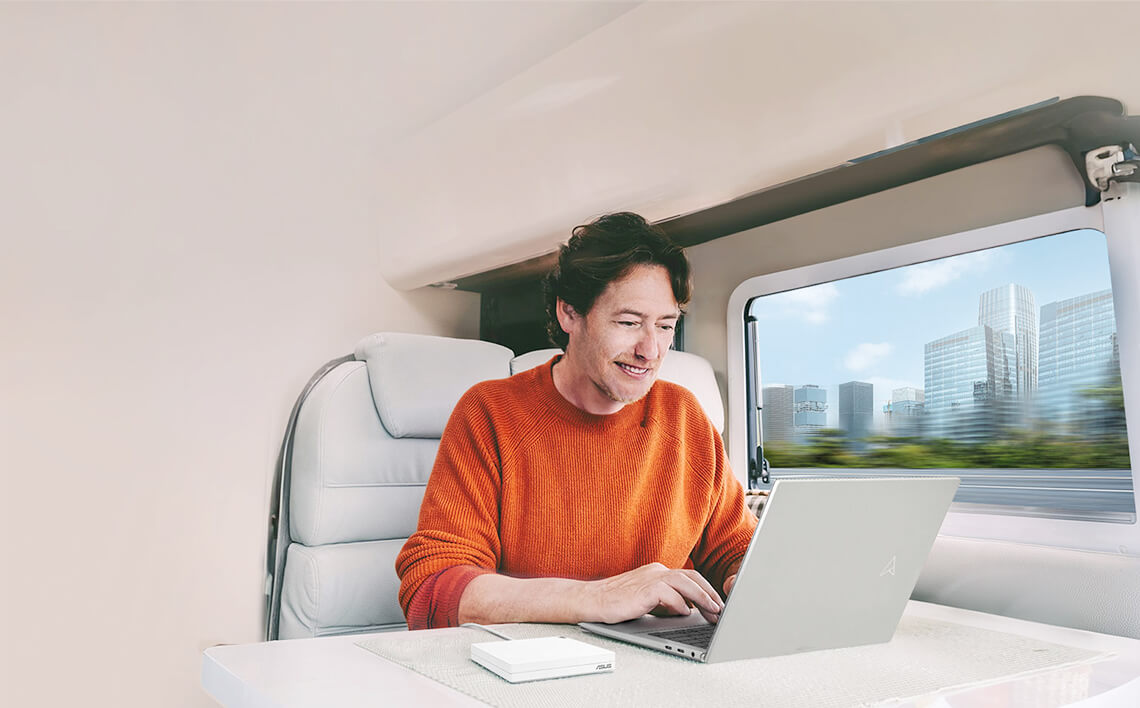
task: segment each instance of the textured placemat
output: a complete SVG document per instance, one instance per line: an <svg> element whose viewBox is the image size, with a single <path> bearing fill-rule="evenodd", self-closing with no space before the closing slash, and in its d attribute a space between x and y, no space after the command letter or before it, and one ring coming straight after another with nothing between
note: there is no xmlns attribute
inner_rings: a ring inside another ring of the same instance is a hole
<svg viewBox="0 0 1140 708"><path fill-rule="evenodd" d="M514 638L562 635L611 649L616 653L615 672L518 684L509 683L470 661L470 644L496 639L478 629L460 628L423 632L394 633L357 643L365 649L491 705L509 707L576 706L656 704L660 705L777 706L784 708L845 708L911 698L1005 680L1017 675L1102 659L1110 654L1044 642L1016 635L921 618L904 617L891 643L719 664L701 664L590 634L572 625L497 625L498 630Z"/></svg>

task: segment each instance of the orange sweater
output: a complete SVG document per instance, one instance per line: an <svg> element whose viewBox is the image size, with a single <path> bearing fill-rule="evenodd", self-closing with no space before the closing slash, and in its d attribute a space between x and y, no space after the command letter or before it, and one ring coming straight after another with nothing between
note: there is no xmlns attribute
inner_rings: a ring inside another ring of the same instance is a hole
<svg viewBox="0 0 1140 708"><path fill-rule="evenodd" d="M418 527L395 560L401 582L399 600L412 629L457 624L459 598L469 581L484 571L519 577L554 577L596 579L613 576L654 561L678 569L690 562L719 590L730 569L742 559L757 520L746 508L742 489L727 464L722 441L691 392L670 382L657 381L645 398L605 417L586 413L565 400L554 386L551 370L554 361L506 379L478 383L461 398L447 424L421 506Z"/></svg>

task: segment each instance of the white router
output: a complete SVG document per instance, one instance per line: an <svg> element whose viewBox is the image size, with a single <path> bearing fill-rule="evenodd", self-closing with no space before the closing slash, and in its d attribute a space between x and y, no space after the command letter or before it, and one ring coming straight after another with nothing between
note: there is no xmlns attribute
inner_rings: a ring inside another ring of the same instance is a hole
<svg viewBox="0 0 1140 708"><path fill-rule="evenodd" d="M475 643L471 645L471 660L513 683L614 671L615 652L562 636L552 636L539 638Z"/></svg>

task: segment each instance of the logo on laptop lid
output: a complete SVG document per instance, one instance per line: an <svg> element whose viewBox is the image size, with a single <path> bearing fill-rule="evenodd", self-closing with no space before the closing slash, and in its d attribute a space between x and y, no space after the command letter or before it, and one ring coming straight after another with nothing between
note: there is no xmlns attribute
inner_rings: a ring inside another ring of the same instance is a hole
<svg viewBox="0 0 1140 708"><path fill-rule="evenodd" d="M881 577L887 575L896 576L896 566L897 556L892 556L890 560L882 570L878 576Z"/></svg>

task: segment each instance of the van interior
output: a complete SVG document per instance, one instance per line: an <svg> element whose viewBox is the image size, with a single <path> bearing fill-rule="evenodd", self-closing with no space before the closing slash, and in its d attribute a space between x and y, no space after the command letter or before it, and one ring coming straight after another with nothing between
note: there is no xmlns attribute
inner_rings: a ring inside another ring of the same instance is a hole
<svg viewBox="0 0 1140 708"><path fill-rule="evenodd" d="M401 3L11 3L0 5L3 360L4 529L12 554L2 599L14 611L5 634L5 705L217 706L201 678L202 653L215 646L402 629L389 562L410 530L449 407L466 387L549 359L541 279L572 228L608 211L637 211L685 248L693 266L693 297L680 326L668 376L693 390L723 435L735 476L757 496L782 477L955 474L963 483L913 594L913 600L1140 641L1140 529L1131 459L1140 459L1140 50L1140 4L1129 2L473 2ZM335 473L304 450L325 434L323 411L342 416ZM314 572L338 590L314 601ZM954 380L973 356L984 373Z"/></svg>

